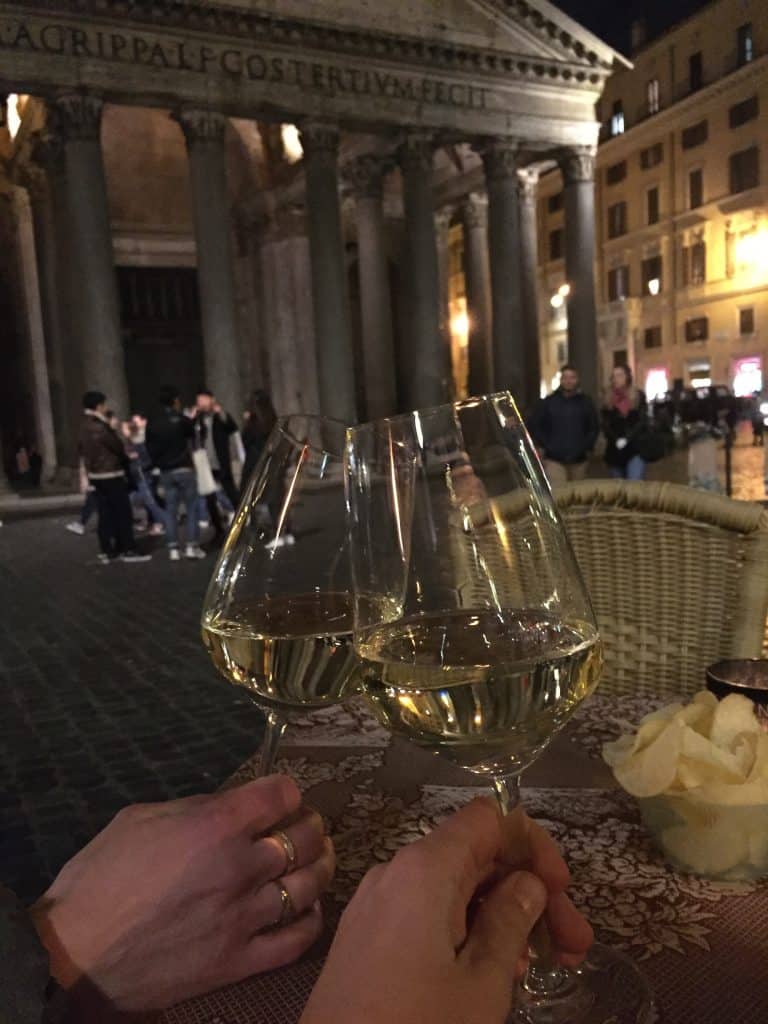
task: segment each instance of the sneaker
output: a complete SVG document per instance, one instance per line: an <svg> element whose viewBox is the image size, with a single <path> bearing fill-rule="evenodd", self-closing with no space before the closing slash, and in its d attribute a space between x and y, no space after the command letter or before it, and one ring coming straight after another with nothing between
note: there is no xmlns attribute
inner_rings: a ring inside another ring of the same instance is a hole
<svg viewBox="0 0 768 1024"><path fill-rule="evenodd" d="M184 556L189 559L203 559L206 557L206 553L197 545L187 545L184 552Z"/></svg>
<svg viewBox="0 0 768 1024"><path fill-rule="evenodd" d="M114 559L104 553L99 553L97 556L97 563L104 565L108 565L112 563Z"/></svg>
<svg viewBox="0 0 768 1024"><path fill-rule="evenodd" d="M119 556L121 561L128 562L145 562L151 560L151 555L147 554L141 554L135 551L130 551Z"/></svg>
<svg viewBox="0 0 768 1024"><path fill-rule="evenodd" d="M165 534L165 529L162 524L157 522L153 523L149 529L149 536L161 536Z"/></svg>
<svg viewBox="0 0 768 1024"><path fill-rule="evenodd" d="M280 548L293 546L295 543L295 538L291 533L286 533L276 537L272 541L268 542L265 546L268 551L273 551Z"/></svg>
<svg viewBox="0 0 768 1024"><path fill-rule="evenodd" d="M84 535L86 531L84 526L81 522L77 521L72 521L74 522L67 523L65 528L69 531L80 536Z"/></svg>
<svg viewBox="0 0 768 1024"><path fill-rule="evenodd" d="M172 561L179 561L181 558L181 553L177 547L172 547L174 548L169 548L169 559Z"/></svg>

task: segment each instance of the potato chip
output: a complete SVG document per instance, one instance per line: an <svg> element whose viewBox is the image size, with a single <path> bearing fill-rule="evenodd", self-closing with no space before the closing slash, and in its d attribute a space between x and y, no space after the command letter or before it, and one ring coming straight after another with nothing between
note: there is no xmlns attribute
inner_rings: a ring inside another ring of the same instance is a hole
<svg viewBox="0 0 768 1024"><path fill-rule="evenodd" d="M651 797L662 793L672 785L675 779L681 746L683 727L680 723L673 721L645 748L620 761L613 766L614 775L621 786L629 793L640 798Z"/></svg>
<svg viewBox="0 0 768 1024"><path fill-rule="evenodd" d="M702 690L697 692L693 699L692 704L701 705L708 707L712 712L716 709L719 703L717 698L710 690Z"/></svg>
<svg viewBox="0 0 768 1024"><path fill-rule="evenodd" d="M740 761L732 752L720 748L688 726L682 726L682 732L680 754L692 767L697 765L702 774L701 781L692 783L692 785L701 785L706 781L710 782L741 783L745 782L752 760L746 770L742 770Z"/></svg>
<svg viewBox="0 0 768 1024"><path fill-rule="evenodd" d="M729 749L739 735L745 733L760 732L760 726L755 714L753 702L739 694L730 694L720 702L714 713L710 735L712 742L722 749Z"/></svg>
<svg viewBox="0 0 768 1024"><path fill-rule="evenodd" d="M749 782L754 782L762 780L768 780L768 733L761 731L756 738L754 760L748 779Z"/></svg>

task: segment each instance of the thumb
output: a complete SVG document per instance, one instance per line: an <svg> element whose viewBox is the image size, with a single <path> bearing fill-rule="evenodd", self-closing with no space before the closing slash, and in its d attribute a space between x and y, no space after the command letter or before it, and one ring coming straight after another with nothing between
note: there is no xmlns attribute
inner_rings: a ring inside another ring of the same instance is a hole
<svg viewBox="0 0 768 1024"><path fill-rule="evenodd" d="M518 962L525 953L532 928L545 909L547 901L547 891L540 879L531 873L520 871L507 876L491 890L477 912L460 957L467 958L474 969L492 972L511 991L514 984Z"/></svg>

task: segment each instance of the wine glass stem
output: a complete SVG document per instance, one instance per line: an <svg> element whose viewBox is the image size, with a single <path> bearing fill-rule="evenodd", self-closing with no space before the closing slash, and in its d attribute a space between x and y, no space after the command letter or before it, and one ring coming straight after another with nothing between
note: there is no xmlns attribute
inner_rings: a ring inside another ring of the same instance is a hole
<svg viewBox="0 0 768 1024"><path fill-rule="evenodd" d="M270 774L274 767L280 743L287 725L287 718L274 711L269 711L266 718L265 729L260 755L258 776L262 777Z"/></svg>
<svg viewBox="0 0 768 1024"><path fill-rule="evenodd" d="M544 917L540 917L531 933L530 942L531 962L522 983L529 992L540 995L556 993L563 985L568 973L555 964L552 957L552 948L551 941ZM513 812L520 802L520 776L516 775L496 776L493 781L495 795L503 815Z"/></svg>

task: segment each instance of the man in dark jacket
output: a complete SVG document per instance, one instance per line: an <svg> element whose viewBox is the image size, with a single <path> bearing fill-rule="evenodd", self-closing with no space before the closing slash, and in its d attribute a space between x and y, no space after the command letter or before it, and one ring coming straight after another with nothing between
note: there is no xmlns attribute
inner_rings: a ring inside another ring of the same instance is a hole
<svg viewBox="0 0 768 1024"><path fill-rule="evenodd" d="M98 509L98 534L101 551L98 557L99 561L106 564L117 558L127 562L140 562L149 560L151 556L139 554L136 549L133 531L132 513L126 476L128 461L123 441L111 426L107 417L106 395L97 391L88 391L83 398L84 415L80 430L79 449L89 481L96 493Z"/></svg>
<svg viewBox="0 0 768 1024"><path fill-rule="evenodd" d="M201 387L196 396L196 408L197 412L196 425L198 446L206 451L214 477L221 486L234 509L238 505L239 495L233 479L230 449L230 438L238 429L237 424L231 415L222 408L210 390Z"/></svg>
<svg viewBox="0 0 768 1024"><path fill-rule="evenodd" d="M587 460L596 442L599 431L599 420L593 400L580 390L578 372L572 365L564 365L561 370L561 384L551 395L539 402L528 423L529 430L535 443L542 453L544 468L550 482L553 486L571 481L584 479L587 467Z"/></svg>
<svg viewBox="0 0 768 1024"><path fill-rule="evenodd" d="M199 528L197 516L198 495L196 474L191 453L195 430L194 420L184 415L178 389L169 386L162 389L160 397L161 412L148 423L146 431L146 446L153 463L160 471L160 479L165 494L166 532L170 561L179 561L181 557L179 546L178 524L179 508L182 501L186 511L186 538L185 557L192 559L202 558L206 556L199 545Z"/></svg>

